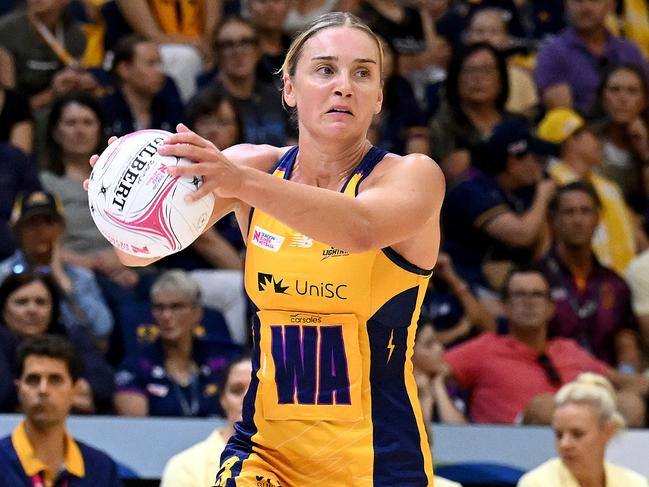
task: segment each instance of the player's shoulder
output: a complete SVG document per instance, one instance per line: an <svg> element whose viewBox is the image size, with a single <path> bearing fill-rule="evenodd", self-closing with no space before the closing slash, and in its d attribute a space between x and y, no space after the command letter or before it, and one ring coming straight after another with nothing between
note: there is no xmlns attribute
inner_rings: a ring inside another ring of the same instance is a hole
<svg viewBox="0 0 649 487"><path fill-rule="evenodd" d="M264 144L245 144L232 146L223 150L223 154L229 159L238 164L267 172L277 165L278 162L291 147L280 147Z"/></svg>
<svg viewBox="0 0 649 487"><path fill-rule="evenodd" d="M388 152L372 172L372 175L376 178L387 175L393 178L399 175L412 178L418 180L437 181L443 184L445 180L441 169L437 163L427 155L419 153L413 153L405 155L400 155Z"/></svg>

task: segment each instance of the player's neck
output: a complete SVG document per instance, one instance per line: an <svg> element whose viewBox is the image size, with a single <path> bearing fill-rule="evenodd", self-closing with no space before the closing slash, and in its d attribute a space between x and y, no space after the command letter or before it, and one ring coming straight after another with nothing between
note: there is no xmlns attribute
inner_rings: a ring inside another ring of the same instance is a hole
<svg viewBox="0 0 649 487"><path fill-rule="evenodd" d="M300 149L295 164L292 179L318 187L340 190L339 186L344 183L358 165L371 146L367 139L360 140L353 144L346 146L339 144L326 145L306 137L301 137L299 144Z"/></svg>
<svg viewBox="0 0 649 487"><path fill-rule="evenodd" d="M28 439L32 447L36 458L42 461L53 472L58 472L64 460L65 454L65 426L63 423L47 428L38 428L28 420L25 423L25 431Z"/></svg>

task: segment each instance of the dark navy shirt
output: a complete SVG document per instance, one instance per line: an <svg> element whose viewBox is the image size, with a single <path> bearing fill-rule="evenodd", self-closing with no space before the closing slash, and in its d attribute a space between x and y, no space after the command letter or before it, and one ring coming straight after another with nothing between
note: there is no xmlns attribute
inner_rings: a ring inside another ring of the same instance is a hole
<svg viewBox="0 0 649 487"><path fill-rule="evenodd" d="M7 258L14 252L15 248L9 224L11 214L15 199L20 193L26 193L41 189L41 185L38 178L37 166L34 161L18 149L8 144L0 143L0 260Z"/></svg>
<svg viewBox="0 0 649 487"><path fill-rule="evenodd" d="M149 416L181 416L202 417L223 414L218 398L218 385L227 366L240 352L240 348L231 343L208 340L194 339L192 359L199 369L188 386L181 386L168 376L164 366L165 358L161 342L157 341L140 346L136 355L125 359L115 376L116 388L117 392L136 392L144 395L149 399Z"/></svg>
<svg viewBox="0 0 649 487"><path fill-rule="evenodd" d="M151 126L145 128L159 129L174 132L177 124L185 121L184 107L177 88L171 79L167 77L166 81L161 91L153 99L151 110ZM107 129L111 135L120 136L127 134L145 127L136 127L135 119L121 91L115 86L111 93L102 98L102 103L105 116Z"/></svg>
<svg viewBox="0 0 649 487"><path fill-rule="evenodd" d="M485 286L480 264L489 260L507 260L519 263L528 262L531 256L527 250L512 248L491 237L484 231L484 227L497 216L507 212L524 213L531 203L530 193L524 191L514 194L505 192L493 178L471 167L457 183L448 190L442 210L442 222L444 233L444 249L451 257L458 273L472 285Z"/></svg>

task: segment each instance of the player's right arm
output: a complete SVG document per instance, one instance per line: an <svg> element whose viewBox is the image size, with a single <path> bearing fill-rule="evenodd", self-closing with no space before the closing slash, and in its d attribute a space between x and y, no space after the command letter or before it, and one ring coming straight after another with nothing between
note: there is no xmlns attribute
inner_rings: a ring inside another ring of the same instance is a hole
<svg viewBox="0 0 649 487"><path fill-rule="evenodd" d="M279 148L268 145L238 144L222 151L233 163L265 171L269 171L289 148ZM232 198L220 198L216 197L212 213L204 232L210 228L219 220L232 211L248 213L249 208L239 200ZM124 265L132 267L143 267L152 264L163 257L145 257L132 255L113 247L119 259ZM94 154L90 159L90 163L93 168L99 156ZM246 229L241 229L244 234ZM109 143L113 142L112 138Z"/></svg>

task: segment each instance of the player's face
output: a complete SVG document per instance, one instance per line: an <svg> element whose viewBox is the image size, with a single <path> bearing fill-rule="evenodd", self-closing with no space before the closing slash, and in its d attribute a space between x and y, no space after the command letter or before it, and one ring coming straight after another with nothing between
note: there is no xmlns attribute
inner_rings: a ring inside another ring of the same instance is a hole
<svg viewBox="0 0 649 487"><path fill-rule="evenodd" d="M223 391L221 391L220 398L221 404L226 414L226 418L231 425L242 419L243 400L251 381L252 363L248 360L236 364L230 370L228 378Z"/></svg>
<svg viewBox="0 0 649 487"><path fill-rule="evenodd" d="M556 240L561 242L571 248L578 248L591 245L592 237L598 224L599 218L598 208L590 195L582 191L570 191L561 195L556 213L553 218L552 225Z"/></svg>
<svg viewBox="0 0 649 487"><path fill-rule="evenodd" d="M18 288L8 296L3 313L3 319L8 329L17 335L23 337L37 336L46 332L52 315L53 305L52 298L46 286L41 281L34 281Z"/></svg>
<svg viewBox="0 0 649 487"><path fill-rule="evenodd" d="M176 293L166 292L159 292L152 300L151 307L154 318L160 329L160 336L163 341L174 342L191 337L192 331L201 319L202 313L201 307L193 303L188 299Z"/></svg>
<svg viewBox="0 0 649 487"><path fill-rule="evenodd" d="M100 139L100 123L95 113L89 107L75 102L71 102L64 107L61 113L61 116L54 130L53 138L58 142L62 149L64 154L73 155L88 155L93 153L99 145Z"/></svg>
<svg viewBox="0 0 649 487"><path fill-rule="evenodd" d="M344 27L332 27L319 32L305 42L293 78L285 77L284 98L288 105L297 108L300 131L340 140L364 138L374 115L380 111L382 100L382 88L379 61L379 48L375 41L366 33L356 28Z"/></svg>
<svg viewBox="0 0 649 487"><path fill-rule="evenodd" d="M46 428L58 425L64 422L71 408L76 391L76 387L71 378L65 362L59 359L36 355L30 355L25 360L22 374L16 382L17 390L20 404L28 419L36 426L40 428Z"/></svg>
<svg viewBox="0 0 649 487"><path fill-rule="evenodd" d="M643 87L641 81L636 73L627 69L619 69L608 78L604 91L603 98L604 109L613 121L613 122L625 125L631 122L645 110L647 101L643 92Z"/></svg>
<svg viewBox="0 0 649 487"><path fill-rule="evenodd" d="M579 477L594 470L604 459L604 452L607 444L615 431L610 425L602 424L595 409L590 405L582 403L569 403L556 409L553 416L552 426L555 433L555 445L558 453L563 463L571 472Z"/></svg>

